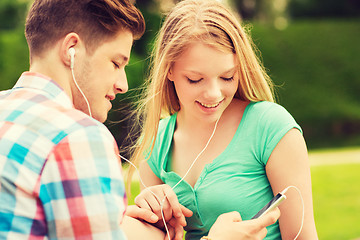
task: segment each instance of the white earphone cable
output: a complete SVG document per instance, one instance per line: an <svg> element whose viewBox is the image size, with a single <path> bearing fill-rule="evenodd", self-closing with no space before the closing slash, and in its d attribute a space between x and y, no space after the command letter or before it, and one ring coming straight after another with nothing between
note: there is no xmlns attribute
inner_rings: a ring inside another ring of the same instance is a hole
<svg viewBox="0 0 360 240"><path fill-rule="evenodd" d="M219 123L220 117L216 122L212 133L207 142L205 146L200 152L194 160L187 171L181 179L180 179L178 183L173 186L172 189L174 189L179 184L183 181L190 171L198 159L206 149L207 148L215 133L217 127L218 121Z"/></svg>
<svg viewBox="0 0 360 240"><path fill-rule="evenodd" d="M92 118L92 114L91 110L90 105L87 98L79 86L76 80L74 72L74 56L75 54L71 56L71 63L70 67L73 79L74 82L79 92L80 92L84 99L87 105L88 110L90 118L91 116Z"/></svg>
<svg viewBox="0 0 360 240"><path fill-rule="evenodd" d="M89 116L92 117L92 114L89 102L87 98L79 86L76 80L74 72L74 60L75 52L73 49L71 53L70 52L71 58L71 62L70 67L73 80L78 90L81 94L87 105ZM168 235L169 237L170 235L168 229L166 223L163 213L163 204L166 197L166 195L162 202L159 197L145 185L139 174L139 176L140 180L143 186L149 190L157 199L160 203L161 201L161 212L164 224L165 227ZM136 166L127 159L122 156L119 153L120 158L121 158L130 164L139 172ZM170 240L170 237L169 238L169 240Z"/></svg>
<svg viewBox="0 0 360 240"><path fill-rule="evenodd" d="M163 205L165 201L167 196L166 197L166 193L164 197L161 201L159 201L160 199L149 187L145 185L139 173L139 171L137 167L127 159L119 154L120 158L126 161L127 162L136 169L139 177L139 179L142 185L154 195L158 200L160 204L161 210L162 219L164 224L165 229L167 233L168 239L171 240L170 238L170 234L168 229L164 215L163 209ZM220 117L215 123L215 125L212 133L203 149L200 152L194 160L187 171L184 175L179 181L179 182L175 184L172 188L173 189L176 187L183 181L190 171L200 156L201 156L208 146L214 135L217 127L218 121L219 123Z"/></svg>
<svg viewBox="0 0 360 240"><path fill-rule="evenodd" d="M167 233L168 239L171 240L169 231L166 222L164 215L163 209L163 205L166 199L166 193L162 200L147 186L144 183L139 173L139 171L137 167L131 162L127 159L119 154L119 157L129 163L129 164L135 168L138 173L139 179L141 183L146 189L150 191L159 202L160 203L162 219ZM220 117L216 122L212 133L204 148L201 150L192 163L187 171L181 179L171 188L173 189L179 185L186 177L198 159L203 153L207 148L215 133ZM296 190L299 194L302 204L302 219L300 228L298 233L294 239L295 240L298 238L302 230L304 222L305 208L303 199L300 191L297 187L293 186L289 186L280 193L284 194L289 188L295 188ZM89 116L92 117L92 114L88 100L83 92L79 86L75 78L73 66L74 64L74 59L72 59L72 62L70 67L74 83L86 102L89 113Z"/></svg>
<svg viewBox="0 0 360 240"><path fill-rule="evenodd" d="M284 190L280 193L284 195L290 188L294 188L298 193L300 197L302 205L302 219L299 231L298 232L294 239L295 240L298 238L302 230L304 222L305 212L305 207L303 198L300 190L295 186L288 186L288 187L284 189Z"/></svg>

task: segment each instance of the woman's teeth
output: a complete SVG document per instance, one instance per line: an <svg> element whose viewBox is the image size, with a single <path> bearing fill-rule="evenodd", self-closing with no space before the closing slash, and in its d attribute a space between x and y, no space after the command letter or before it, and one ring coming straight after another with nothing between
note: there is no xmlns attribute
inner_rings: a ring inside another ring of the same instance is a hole
<svg viewBox="0 0 360 240"><path fill-rule="evenodd" d="M213 108L218 106L219 104L220 103L209 104L201 103L200 102L201 106L208 108Z"/></svg>

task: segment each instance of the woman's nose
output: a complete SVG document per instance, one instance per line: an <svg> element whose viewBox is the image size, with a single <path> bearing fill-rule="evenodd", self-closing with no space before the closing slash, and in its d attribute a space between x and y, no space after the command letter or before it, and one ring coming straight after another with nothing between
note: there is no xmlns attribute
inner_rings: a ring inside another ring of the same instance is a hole
<svg viewBox="0 0 360 240"><path fill-rule="evenodd" d="M212 79L206 87L205 92L205 97L207 97L209 99L218 99L222 95L221 91L221 87L217 79Z"/></svg>

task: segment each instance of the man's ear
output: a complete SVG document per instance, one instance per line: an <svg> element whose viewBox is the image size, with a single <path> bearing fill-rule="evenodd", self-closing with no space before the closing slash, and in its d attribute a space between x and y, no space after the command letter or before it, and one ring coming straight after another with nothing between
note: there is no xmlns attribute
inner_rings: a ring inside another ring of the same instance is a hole
<svg viewBox="0 0 360 240"><path fill-rule="evenodd" d="M66 66L70 67L71 63L71 56L69 52L69 49L72 48L77 49L78 48L80 43L80 39L79 35L73 32L68 34L63 38L63 39L61 43L59 55L61 60Z"/></svg>

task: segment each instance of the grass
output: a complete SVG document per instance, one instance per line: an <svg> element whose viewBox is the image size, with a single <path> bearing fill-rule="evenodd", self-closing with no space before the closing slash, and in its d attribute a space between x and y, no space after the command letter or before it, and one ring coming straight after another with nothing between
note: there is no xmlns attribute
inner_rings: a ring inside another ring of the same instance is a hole
<svg viewBox="0 0 360 240"><path fill-rule="evenodd" d="M316 165L311 167L315 218L319 239L324 240L351 240L360 239L360 230L359 226L360 220L360 170L360 164L354 163L349 164L323 165ZM330 153L339 154L344 153L344 156L348 157L348 153L351 149L330 149L314 151L324 153L326 157ZM129 204L133 204L133 199L139 192L139 182L132 182L132 195L129 200Z"/></svg>
<svg viewBox="0 0 360 240"><path fill-rule="evenodd" d="M315 219L319 237L322 240L337 240L342 239L347 240L360 238L360 230L359 226L360 220L360 174L360 164L340 164L342 165L314 166L311 168L312 178Z"/></svg>

